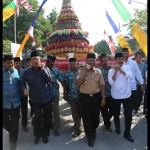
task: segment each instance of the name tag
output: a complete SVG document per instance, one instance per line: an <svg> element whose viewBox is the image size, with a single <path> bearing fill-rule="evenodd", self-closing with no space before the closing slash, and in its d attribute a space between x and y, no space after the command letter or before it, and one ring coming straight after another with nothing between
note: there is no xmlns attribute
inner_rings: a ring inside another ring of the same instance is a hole
<svg viewBox="0 0 150 150"><path fill-rule="evenodd" d="M100 78L100 75L95 75L94 78Z"/></svg>

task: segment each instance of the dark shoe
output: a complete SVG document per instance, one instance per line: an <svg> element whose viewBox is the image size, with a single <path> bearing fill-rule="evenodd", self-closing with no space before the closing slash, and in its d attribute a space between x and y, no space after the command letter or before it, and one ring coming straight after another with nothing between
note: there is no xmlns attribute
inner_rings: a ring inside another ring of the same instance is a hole
<svg viewBox="0 0 150 150"><path fill-rule="evenodd" d="M43 136L43 143L46 143L44 144L48 143L48 137L47 136Z"/></svg>
<svg viewBox="0 0 150 150"><path fill-rule="evenodd" d="M72 135L73 138L78 137L81 133L74 132Z"/></svg>
<svg viewBox="0 0 150 150"><path fill-rule="evenodd" d="M38 144L40 140L40 137L35 137L34 142L36 144Z"/></svg>
<svg viewBox="0 0 150 150"><path fill-rule="evenodd" d="M130 136L132 135L127 135L129 136L124 135L124 136L128 141L133 142L134 142L134 139Z"/></svg>
<svg viewBox="0 0 150 150"><path fill-rule="evenodd" d="M56 129L54 129L54 135L57 136L59 135L59 131Z"/></svg>
<svg viewBox="0 0 150 150"><path fill-rule="evenodd" d="M94 145L94 141L88 141L88 145L89 147L93 147Z"/></svg>
<svg viewBox="0 0 150 150"><path fill-rule="evenodd" d="M25 127L22 127L22 129L24 132L28 132L29 128L28 130L27 126L23 126Z"/></svg>
<svg viewBox="0 0 150 150"><path fill-rule="evenodd" d="M116 129L116 133L119 134L121 134L121 130L120 129Z"/></svg>
<svg viewBox="0 0 150 150"><path fill-rule="evenodd" d="M105 127L106 131L111 132L112 132L112 128L109 126L108 128L107 126Z"/></svg>
<svg viewBox="0 0 150 150"><path fill-rule="evenodd" d="M33 117L33 112L30 112L30 117Z"/></svg>
<svg viewBox="0 0 150 150"><path fill-rule="evenodd" d="M15 150L16 148L16 144L10 144L10 150Z"/></svg>

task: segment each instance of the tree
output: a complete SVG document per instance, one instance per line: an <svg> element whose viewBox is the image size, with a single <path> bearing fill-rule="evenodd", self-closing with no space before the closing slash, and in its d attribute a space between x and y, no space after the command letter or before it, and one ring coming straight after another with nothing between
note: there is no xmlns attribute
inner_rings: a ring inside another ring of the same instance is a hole
<svg viewBox="0 0 150 150"><path fill-rule="evenodd" d="M52 31L54 31L56 22L59 15L59 14L56 10L56 8L52 9L52 12L48 14L50 15L47 16L47 19L49 19L51 24L52 24Z"/></svg>
<svg viewBox="0 0 150 150"><path fill-rule="evenodd" d="M94 46L94 52L98 54L104 53L109 55L110 54L111 54L109 47L106 41L105 40L101 40L101 41L96 43Z"/></svg>
<svg viewBox="0 0 150 150"><path fill-rule="evenodd" d="M32 7L35 12L31 12L23 8L24 7L20 5L19 7L20 9L19 15L20 16L16 17L16 40L18 44L21 44L25 36L25 35L29 28L31 24L38 9L39 9L38 2L37 0L28 0L29 3ZM45 42L46 37L45 32L49 30L50 31L52 31L52 26L49 20L50 19L44 18L44 10L42 9L36 21L36 24L35 24L33 33L35 38L36 38L36 45L38 46L42 44L44 50L47 45L46 40ZM8 40L12 42L14 41L14 17L12 16L4 22L3 23L3 40ZM26 43L24 49L32 49L32 40L33 39L29 38ZM9 0L5 0L3 4L3 8L11 2ZM3 42L3 46L5 43L7 42Z"/></svg>

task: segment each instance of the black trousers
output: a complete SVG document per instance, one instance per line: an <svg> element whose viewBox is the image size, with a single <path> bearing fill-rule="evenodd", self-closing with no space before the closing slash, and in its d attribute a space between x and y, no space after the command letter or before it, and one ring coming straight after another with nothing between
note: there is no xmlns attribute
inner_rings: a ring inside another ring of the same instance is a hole
<svg viewBox="0 0 150 150"><path fill-rule="evenodd" d="M130 92L132 92L131 96L132 100L131 99L132 103L132 111L135 110L136 110L136 97L137 99L136 93L137 95L136 90L132 91Z"/></svg>
<svg viewBox="0 0 150 150"><path fill-rule="evenodd" d="M52 102L50 102L52 101L48 102L45 104L38 104L32 103L32 107L34 115L32 122L34 133L34 135L38 137L45 136L49 136L50 132L50 121L51 117L50 119L51 113L50 115L52 107Z"/></svg>
<svg viewBox="0 0 150 150"><path fill-rule="evenodd" d="M143 91L141 89L141 85L137 85L137 89L135 93L137 94L135 94L136 98L135 97L134 102L135 110L138 111L142 101L143 95Z"/></svg>
<svg viewBox="0 0 150 150"><path fill-rule="evenodd" d="M114 118L114 122L116 129L120 129L120 120L119 118L120 112L121 102L123 105L124 110L125 122L125 129L124 134L126 135L130 135L131 124L132 118L132 106L131 99L132 101L131 95L129 98L125 99L113 99L113 106Z"/></svg>
<svg viewBox="0 0 150 150"><path fill-rule="evenodd" d="M104 121L104 125L107 127L110 127L111 126L111 122L110 119L111 119L113 115L113 111L112 98L111 96L107 97L106 97L105 101L106 99L106 103L104 107L101 107L100 105L100 110ZM101 97L100 102L102 99Z"/></svg>
<svg viewBox="0 0 150 150"><path fill-rule="evenodd" d="M9 133L9 140L10 144L16 144L16 143L18 139L19 123L19 119L20 107L17 108L9 109L7 109L3 108L3 125L4 129L6 129Z"/></svg>
<svg viewBox="0 0 150 150"><path fill-rule="evenodd" d="M90 95L86 94L84 94L80 93L81 111L82 118L84 127L84 130L88 140L94 140L96 137L96 129L97 129L99 125L99 121L100 107L100 99L99 97L100 93L95 94L91 97Z"/></svg>
<svg viewBox="0 0 150 150"><path fill-rule="evenodd" d="M144 96L144 101L143 114L147 114L148 113L147 102L147 84L146 86Z"/></svg>
<svg viewBox="0 0 150 150"><path fill-rule="evenodd" d="M21 98L21 106L22 120L22 126L25 127L27 126L28 118L28 97L27 96L23 98Z"/></svg>

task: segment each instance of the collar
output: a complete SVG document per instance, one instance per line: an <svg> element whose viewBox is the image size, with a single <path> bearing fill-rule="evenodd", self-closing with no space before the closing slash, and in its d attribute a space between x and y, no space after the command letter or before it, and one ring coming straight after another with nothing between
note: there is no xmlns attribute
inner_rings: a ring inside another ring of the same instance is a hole
<svg viewBox="0 0 150 150"><path fill-rule="evenodd" d="M6 68L6 67L3 66L3 72L5 71L9 72L8 71ZM14 72L14 68L11 68L10 72Z"/></svg>

